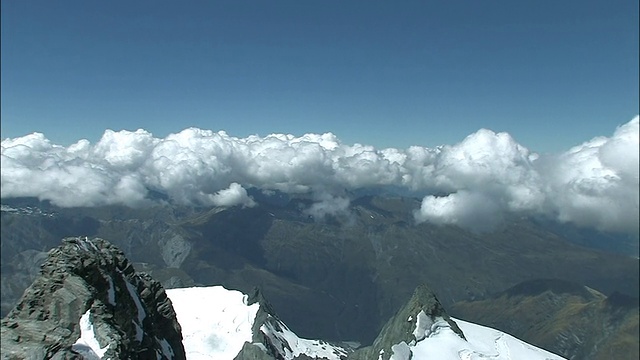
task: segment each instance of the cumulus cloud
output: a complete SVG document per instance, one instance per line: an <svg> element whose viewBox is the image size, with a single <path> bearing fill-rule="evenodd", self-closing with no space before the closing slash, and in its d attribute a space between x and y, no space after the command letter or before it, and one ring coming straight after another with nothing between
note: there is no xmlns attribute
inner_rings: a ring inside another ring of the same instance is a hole
<svg viewBox="0 0 640 360"><path fill-rule="evenodd" d="M427 221L439 224L454 224L477 229L482 229L495 224L505 213L539 214L554 218L563 222L570 222L603 230L638 234L639 206L638 156L639 146L638 116L635 118L617 129L612 137L597 137L558 155L541 157L518 144L506 133L494 133L488 130L480 130L454 146L444 146L433 163L434 168L427 178L419 180L426 184L431 181L434 186L449 193L443 196L428 196L424 198L420 210L415 213L417 221Z"/></svg>
<svg viewBox="0 0 640 360"><path fill-rule="evenodd" d="M501 221L504 213L511 212L526 212L533 213L541 211L546 197L544 190L544 181L533 165L538 156L519 144L508 133L495 133L489 130L482 129L466 137L461 143L451 146L443 146L433 159L430 171L422 173L421 177L413 179L414 186L436 188L446 194L441 196L428 195L424 198L420 210L414 214L418 222L427 221L438 224L453 224L478 230L487 230Z"/></svg>
<svg viewBox="0 0 640 360"><path fill-rule="evenodd" d="M581 225L638 234L638 116L615 130L612 136L595 138L555 156L539 156L519 144L508 134L482 129L470 135L458 144L429 148L414 146L404 149L378 149L363 144L345 145L332 133L297 136L282 134L236 138L224 132L190 128L163 138L157 138L147 131L106 131L96 144L81 140L68 147L53 144L42 134L36 133L18 138L2 140L1 197L32 196L49 200L60 206L92 206L104 204L142 205L148 202L148 190L159 191L178 203L223 206L251 206L255 204L244 189L276 190L289 194L308 194L317 201L306 211L316 217L348 213L349 201L345 191L371 187L392 186L427 195L415 213L415 221L457 225L481 229L497 222L507 214L542 215Z"/></svg>
<svg viewBox="0 0 640 360"><path fill-rule="evenodd" d="M228 207L238 205L240 205L248 207L252 207L256 205L255 201L248 196L247 192L240 184L236 183L231 183L228 189L224 189L219 191L215 194L211 196L211 203L217 206Z"/></svg>
<svg viewBox="0 0 640 360"><path fill-rule="evenodd" d="M600 229L632 233L638 234L639 210L639 118L635 116L633 120L619 127L611 137L598 137L572 148L556 158L549 159L540 169L540 173L545 175L549 206L561 221L570 221L580 225L593 226Z"/></svg>
<svg viewBox="0 0 640 360"><path fill-rule="evenodd" d="M437 197L430 195L425 197L422 202L420 209L414 214L418 222L422 222L427 221L435 224L446 225L458 225L476 231L484 231L489 230L502 221L502 215L500 207L495 200L480 192L470 192L462 189L461 191L444 196Z"/></svg>
<svg viewBox="0 0 640 360"><path fill-rule="evenodd" d="M327 193L323 193L317 197L316 201L304 212L316 219L322 220L328 215L349 215L349 209L350 201L348 198L341 196L333 196Z"/></svg>

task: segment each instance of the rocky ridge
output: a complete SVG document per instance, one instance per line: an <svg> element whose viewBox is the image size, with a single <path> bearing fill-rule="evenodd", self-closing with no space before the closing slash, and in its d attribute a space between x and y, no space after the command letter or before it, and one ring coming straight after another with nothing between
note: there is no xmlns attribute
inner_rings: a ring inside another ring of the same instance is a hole
<svg viewBox="0 0 640 360"><path fill-rule="evenodd" d="M250 305L257 303L260 305L252 327L252 343L246 342L243 347L234 360L262 360L307 359L346 359L350 350L340 346L328 343L321 340L308 340L295 338L295 341L303 341L308 342L310 346L306 347L306 352L299 353L296 348L299 344L292 344L290 338L287 334L291 332L286 325L278 317L270 304L264 297L258 287L254 288L253 292L248 296L247 304ZM314 354L314 348L318 349L327 350L331 355L325 356Z"/></svg>
<svg viewBox="0 0 640 360"><path fill-rule="evenodd" d="M99 238L74 237L64 239L63 244L51 250L41 268L41 274L25 292L18 304L1 322L2 359L79 359L83 358L140 359L185 359L181 330L171 303L160 283L143 273L136 273L122 251L108 242ZM93 328L92 337L96 340L102 354L96 354L96 349L77 340L85 336L80 326L81 318L90 322Z"/></svg>
<svg viewBox="0 0 640 360"><path fill-rule="evenodd" d="M349 359L361 360L372 359L389 360L398 347L407 347L414 344L430 334L438 327L450 327L458 336L466 340L465 336L459 327L448 315L432 291L425 285L420 285L416 289L412 297L386 324L371 346L359 349L349 356Z"/></svg>
<svg viewBox="0 0 640 360"><path fill-rule="evenodd" d="M41 211L0 211L1 253L1 309L3 317L16 305L25 288L32 283L48 250L58 245L61 238L78 234L107 239L122 250L137 270L147 272L167 289L218 285L248 293L258 285L282 319L302 337L352 341L367 344L373 341L385 323L421 283L428 283L447 310L457 301L482 299L534 277L558 277L591 287L605 294L617 291L632 296L638 292L638 258L605 253L574 245L529 219L514 220L495 232L486 234L472 234L455 227L412 223L412 212L420 205L414 198L364 197L352 200L347 216L312 220L305 211L313 203L292 198L277 204L256 199L259 205L251 208L232 207L227 209L183 207L167 204L141 208L110 206L90 208L60 208L37 200L1 199L14 209L41 209Z"/></svg>

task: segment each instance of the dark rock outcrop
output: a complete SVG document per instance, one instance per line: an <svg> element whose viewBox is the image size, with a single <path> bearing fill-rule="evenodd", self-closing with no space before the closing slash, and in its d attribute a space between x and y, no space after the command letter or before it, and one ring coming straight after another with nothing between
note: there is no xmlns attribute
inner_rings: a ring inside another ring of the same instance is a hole
<svg viewBox="0 0 640 360"><path fill-rule="evenodd" d="M425 285L420 285L416 289L413 295L406 305L399 310L386 324L372 345L358 350L349 355L349 359L363 360L372 359L379 359L388 360L393 354L393 346L404 342L405 345L414 344L425 336L424 331L419 333L415 330L419 327L424 328L427 333L433 331L433 327L442 326L449 326L457 335L466 340L464 334L455 322L448 315L432 291Z"/></svg>
<svg viewBox="0 0 640 360"><path fill-rule="evenodd" d="M263 324L273 322L279 322L269 302L264 297L259 288L254 288L251 294L248 295L247 304L251 305L256 303L260 306L256 315L252 328L252 343L245 343L242 349L233 360L264 360L281 359L284 357L260 329Z"/></svg>
<svg viewBox="0 0 640 360"><path fill-rule="evenodd" d="M99 358L96 349L77 340L87 332L97 341L103 358L120 359L185 359L181 330L171 303L162 286L146 274L136 272L121 250L104 240L97 238L64 238L62 245L50 251L46 260L41 267L41 274L25 292L17 306L2 320L1 329L2 359L64 359ZM91 324L93 329L81 329L81 317L85 324Z"/></svg>
<svg viewBox="0 0 640 360"><path fill-rule="evenodd" d="M289 331L288 327L279 319L269 302L267 301L258 288L254 288L252 292L248 297L247 302L249 305L258 303L260 306L255 318L252 328L252 343L245 343L242 349L233 360L283 360L289 358L288 354L295 353L292 347L298 344L289 344L287 337L284 333ZM338 357L345 359L348 351L340 346L330 344L323 341L317 341L317 345L332 349ZM293 357L297 360L318 360L327 358L303 353Z"/></svg>

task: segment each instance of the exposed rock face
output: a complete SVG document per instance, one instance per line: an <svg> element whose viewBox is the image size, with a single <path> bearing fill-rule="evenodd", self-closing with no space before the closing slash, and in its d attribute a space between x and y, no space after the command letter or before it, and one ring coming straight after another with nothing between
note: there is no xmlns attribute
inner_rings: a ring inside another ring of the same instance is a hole
<svg viewBox="0 0 640 360"><path fill-rule="evenodd" d="M2 359L54 359L91 358L132 359L185 359L181 330L171 303L161 285L145 273L137 273L121 251L107 241L97 238L76 238L64 238L62 245L51 250L41 269L41 274L25 292L17 306L2 320L1 329ZM91 346L85 342L77 342L82 333L83 340L88 334L95 339L99 346ZM81 317L85 323L92 324L92 329L80 328Z"/></svg>
<svg viewBox="0 0 640 360"><path fill-rule="evenodd" d="M285 324L278 318L269 302L264 297L258 288L254 288L247 301L249 305L259 303L260 306L255 318L252 328L252 343L245 343L243 347L234 360L282 360L292 358L296 360L346 359L348 351L340 346L330 344L323 341L309 341L311 346L306 348L311 353L298 353L295 348L300 344L290 344L291 337L286 334L290 331ZM331 356L325 356L314 354L313 347L320 348L329 349Z"/></svg>
<svg viewBox="0 0 640 360"><path fill-rule="evenodd" d="M278 348L284 344L273 344L270 339L261 331L261 327L266 323L272 325L278 325L279 321L269 302L264 297L258 288L254 288L253 292L249 296L246 304L251 305L257 303L260 305L252 327L252 344L246 343L240 353L236 356L235 360L259 360L284 359L284 348Z"/></svg>
<svg viewBox="0 0 640 360"><path fill-rule="evenodd" d="M440 323L451 328L457 334L462 338L466 340L464 335L458 326L448 315L432 291L425 285L420 285L415 291L408 303L397 312L386 324L372 345L358 350L349 355L349 359L360 359L364 360L371 359L377 359L388 360L394 353L393 348L399 344L415 344L416 341L420 341L424 337L425 329L428 334L430 327L436 326ZM416 331L419 327L423 331Z"/></svg>

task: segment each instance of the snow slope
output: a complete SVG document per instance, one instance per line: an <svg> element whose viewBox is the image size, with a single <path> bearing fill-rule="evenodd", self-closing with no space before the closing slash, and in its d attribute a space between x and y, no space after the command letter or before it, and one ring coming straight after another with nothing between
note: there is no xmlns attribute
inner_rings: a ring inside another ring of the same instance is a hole
<svg viewBox="0 0 640 360"><path fill-rule="evenodd" d="M462 331L467 339L466 341L456 334L445 320L437 317L428 327L424 327L425 321L422 322L422 326L418 323L414 332L418 341L410 344L402 342L391 347L393 352L390 360L428 359L461 360L519 360L523 359L532 360L560 360L564 358L526 343L506 333L490 328L457 319L453 319Z"/></svg>
<svg viewBox="0 0 640 360"><path fill-rule="evenodd" d="M252 341L252 328L260 304L247 305L247 296L238 291L228 290L221 286L199 287L166 290L172 302L182 329L184 345L188 360L215 359L233 359L241 349L244 343ZM461 320L454 319L465 335L466 341L453 332L446 321L441 318L431 319L416 313L418 320L414 335L417 340L409 344L403 342L392 347L392 360L424 359L459 360L481 359L486 360L562 360L563 358L528 344L503 332ZM277 329L265 323L260 329L274 344L286 344L289 348L283 356L288 360L303 353L313 358L317 356L333 360L337 360L346 357L346 351L321 341L301 339L281 322Z"/></svg>
<svg viewBox="0 0 640 360"><path fill-rule="evenodd" d="M188 360L195 360L214 359L218 360L233 359L242 348L245 342L252 342L252 329L260 304L247 305L248 296L236 290L228 290L221 286L172 289L165 291L172 302L182 329L184 347ZM333 360L340 360L339 354L346 355L346 351L322 341L304 339L300 338L284 324L276 320L277 326L273 326L274 322L266 323L259 328L273 344L283 351L282 356L287 360L303 354L307 355L313 358L317 356Z"/></svg>
<svg viewBox="0 0 640 360"><path fill-rule="evenodd" d="M90 319L90 310L87 310L82 316L79 323L81 332L81 337L72 345L72 349L82 355L85 360L98 360L102 358L108 347L101 348L95 336L92 323Z"/></svg>
<svg viewBox="0 0 640 360"><path fill-rule="evenodd" d="M340 359L346 357L347 351L341 348L329 344L321 340L312 340L300 338L283 323L278 323L278 329L270 324L263 324L260 329L270 340L274 344L278 344L283 351L282 357L287 360L292 360L303 354L312 358L327 359Z"/></svg>
<svg viewBox="0 0 640 360"><path fill-rule="evenodd" d="M260 304L247 305L247 295L238 291L228 290L221 286L199 287L172 289L165 291L172 302L182 329L183 339L187 359L191 360L212 359L233 359L241 349L245 341L252 342L252 326Z"/></svg>
<svg viewBox="0 0 640 360"><path fill-rule="evenodd" d="M531 359L560 360L564 358L529 344L501 331L457 319L454 319L467 338L471 346L467 349L460 350L459 354L461 359L502 359L506 360L513 359ZM485 353L484 357L481 353Z"/></svg>

